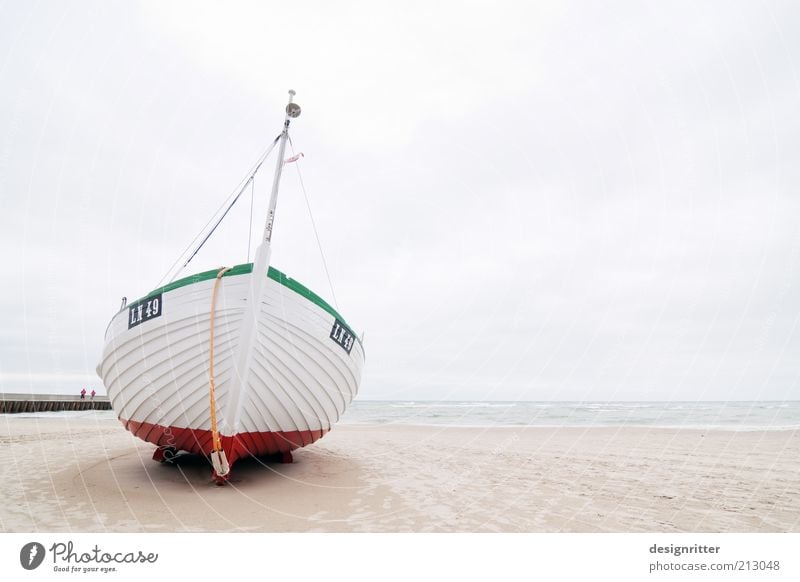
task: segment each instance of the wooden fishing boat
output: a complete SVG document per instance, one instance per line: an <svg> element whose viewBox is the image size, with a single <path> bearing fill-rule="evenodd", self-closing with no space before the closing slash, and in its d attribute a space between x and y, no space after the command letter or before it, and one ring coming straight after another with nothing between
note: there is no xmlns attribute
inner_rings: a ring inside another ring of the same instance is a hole
<svg viewBox="0 0 800 582"><path fill-rule="evenodd" d="M266 223L254 262L207 271L170 282L134 302L124 303L107 328L103 353L97 371L106 388L112 407L123 425L136 436L157 446L153 458L163 462L181 451L204 455L211 460L213 479L224 484L235 461L246 456L279 455L284 462L291 462L291 450L314 443L333 427L357 393L365 357L361 340L332 305L294 279L270 266L270 249L278 194L290 121L301 114L290 90L283 130L273 143L278 152ZM251 181L261 165L263 158L250 176Z"/></svg>

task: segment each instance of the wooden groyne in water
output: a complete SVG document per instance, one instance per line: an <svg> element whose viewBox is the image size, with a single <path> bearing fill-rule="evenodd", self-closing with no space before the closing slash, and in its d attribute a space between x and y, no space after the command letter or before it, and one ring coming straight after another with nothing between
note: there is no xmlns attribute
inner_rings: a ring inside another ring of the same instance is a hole
<svg viewBox="0 0 800 582"><path fill-rule="evenodd" d="M96 396L92 398L88 394L82 400L79 395L74 396L54 394L0 394L0 413L19 413L63 411L104 410L111 410L111 405L107 396Z"/></svg>

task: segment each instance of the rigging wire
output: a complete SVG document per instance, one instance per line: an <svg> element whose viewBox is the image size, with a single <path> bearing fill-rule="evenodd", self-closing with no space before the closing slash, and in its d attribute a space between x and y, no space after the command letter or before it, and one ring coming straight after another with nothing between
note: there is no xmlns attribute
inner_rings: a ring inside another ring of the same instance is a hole
<svg viewBox="0 0 800 582"><path fill-rule="evenodd" d="M211 229L196 248L183 265L179 271L186 267L201 249L222 221L238 200L253 178L251 175L245 184L230 204L219 218Z"/></svg>
<svg viewBox="0 0 800 582"><path fill-rule="evenodd" d="M159 281L157 287L160 287L169 276L179 262L202 235L214 220L214 217L218 215L227 204L228 206L222 215L203 240L195 249L187 261L169 278L169 282L172 282L182 270L183 270L202 247L240 196L248 184L253 180L255 175L279 141L281 136L279 134L261 156L248 173L244 183L239 190L235 188L218 209L214 213L208 221L176 259ZM228 202L234 195L236 193L232 202L229 205Z"/></svg>
<svg viewBox="0 0 800 582"><path fill-rule="evenodd" d="M313 215L300 170L299 158L295 163L299 180L309 214L322 261L331 292L333 301L337 311L339 310L338 302L335 293L327 264ZM293 156L295 153L291 136L287 136Z"/></svg>
<svg viewBox="0 0 800 582"><path fill-rule="evenodd" d="M253 212L254 198L255 178L255 174L251 178L251 195L250 214L248 234L247 257L247 261L249 264L250 260L251 245L253 222Z"/></svg>

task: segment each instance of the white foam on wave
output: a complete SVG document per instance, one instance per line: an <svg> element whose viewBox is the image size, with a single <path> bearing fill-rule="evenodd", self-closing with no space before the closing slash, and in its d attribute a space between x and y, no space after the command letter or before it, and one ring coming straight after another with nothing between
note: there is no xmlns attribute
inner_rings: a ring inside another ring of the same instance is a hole
<svg viewBox="0 0 800 582"><path fill-rule="evenodd" d="M389 404L389 407L394 408L420 408L424 409L439 408L512 408L518 405L516 403L500 403L480 402L464 403L466 402L454 403L442 403L438 402L420 403L411 402L409 403L397 403Z"/></svg>
<svg viewBox="0 0 800 582"><path fill-rule="evenodd" d="M86 410L84 411L46 411L38 412L10 413L0 415L9 419L14 418L27 419L34 418L62 418L66 419L73 418L86 418L109 419L116 419L112 410Z"/></svg>

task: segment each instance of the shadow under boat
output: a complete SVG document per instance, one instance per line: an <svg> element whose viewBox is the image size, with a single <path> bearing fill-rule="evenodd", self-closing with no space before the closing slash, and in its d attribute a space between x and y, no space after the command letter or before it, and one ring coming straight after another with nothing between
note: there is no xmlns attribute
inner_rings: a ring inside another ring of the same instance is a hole
<svg viewBox="0 0 800 582"><path fill-rule="evenodd" d="M183 451L179 451L175 453L166 455L156 467L161 467L178 469L184 477L189 478L193 481L195 477L201 480L206 480L210 483L222 484L217 480L209 480L209 470L211 466L210 458L204 455ZM259 475L263 475L263 468L271 468L277 473L277 466L284 467L293 463L293 458L290 452L259 456L248 455L239 459L236 465L236 476L229 478L229 482L242 482Z"/></svg>

